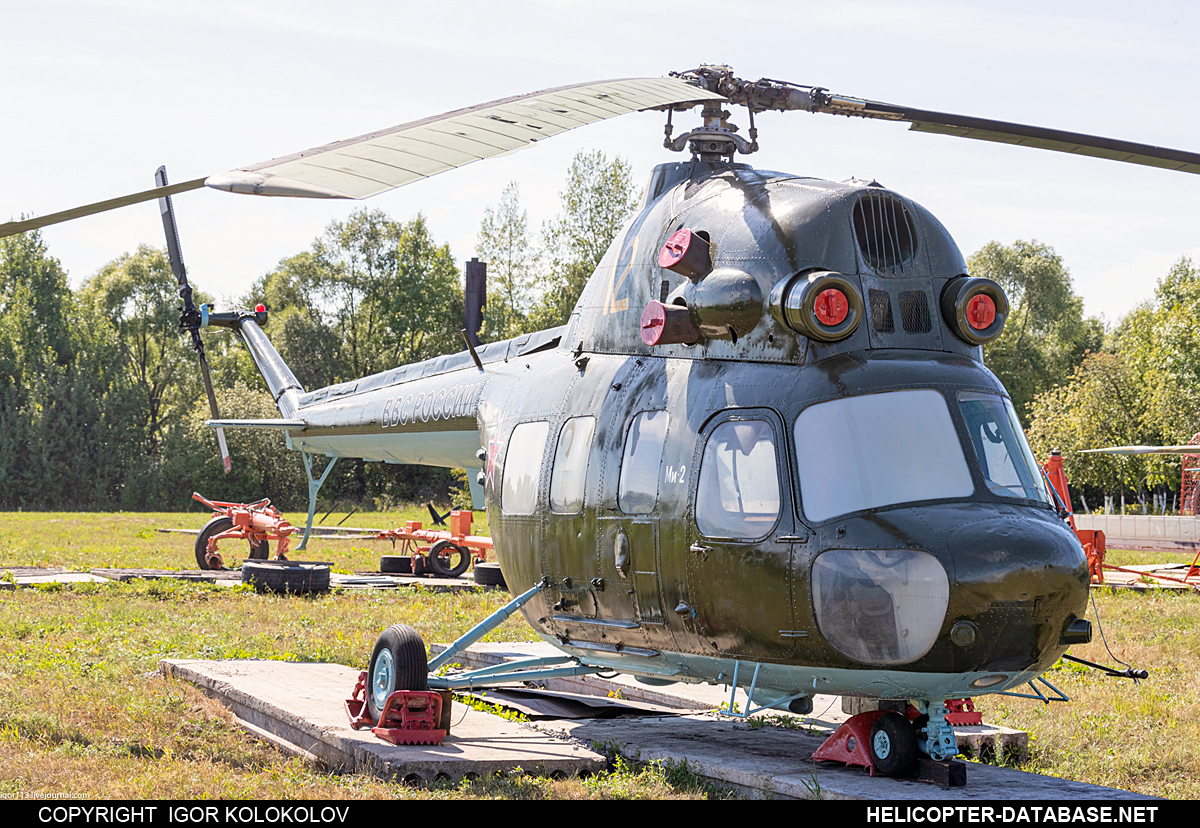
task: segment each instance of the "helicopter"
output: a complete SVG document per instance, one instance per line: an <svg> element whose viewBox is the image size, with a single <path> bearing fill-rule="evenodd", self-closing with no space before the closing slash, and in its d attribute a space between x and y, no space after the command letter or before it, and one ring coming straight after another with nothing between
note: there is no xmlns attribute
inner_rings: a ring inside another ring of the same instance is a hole
<svg viewBox="0 0 1200 828"><path fill-rule="evenodd" d="M415 630L397 625L381 634L369 661L365 704L376 718L393 691L467 687L512 676L531 679L614 670L648 683L685 681L747 686L746 715L768 707L807 713L819 692L879 702L862 739L879 773L903 774L922 756L946 762L959 752L943 700L1006 692L1039 679L1071 645L1089 642L1087 562L1031 453L1006 390L982 362L982 347L1002 333L1010 305L1000 284L969 275L963 256L942 223L920 204L869 179L836 182L755 168L734 159L758 149L755 113L790 110L907 122L909 128L1200 173L1200 155L1085 135L885 104L782 81L739 79L728 66L703 66L666 77L579 84L479 105L200 179L155 189L1 227L3 235L158 198L184 306L180 325L194 337L216 427L279 429L306 464L312 521L317 491L339 456L467 469L475 508L485 508L505 582L532 586L431 662ZM613 241L564 326L477 346L464 334L465 350L313 391L303 388L263 333L267 309L219 313L191 302L169 197L203 186L251 195L360 199L467 163L519 149L576 126L647 108L666 112L665 147L692 157L654 167L637 211ZM220 419L198 331L205 327L231 328L244 340L279 410L280 420ZM472 641L516 611L562 656L449 676L430 675ZM675 137L672 118L700 107L700 125ZM744 106L750 126L743 136L725 106ZM321 475L311 465L318 454L330 458Z"/></svg>

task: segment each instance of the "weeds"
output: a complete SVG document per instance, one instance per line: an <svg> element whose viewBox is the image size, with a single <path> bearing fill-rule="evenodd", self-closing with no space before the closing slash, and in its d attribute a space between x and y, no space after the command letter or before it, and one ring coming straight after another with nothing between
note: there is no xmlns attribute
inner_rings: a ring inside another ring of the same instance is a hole
<svg viewBox="0 0 1200 828"><path fill-rule="evenodd" d="M492 714L513 722L527 723L531 720L527 715L517 710L499 704L486 701L482 696L486 696L486 692L478 695L455 694L454 699L460 703L479 711Z"/></svg>

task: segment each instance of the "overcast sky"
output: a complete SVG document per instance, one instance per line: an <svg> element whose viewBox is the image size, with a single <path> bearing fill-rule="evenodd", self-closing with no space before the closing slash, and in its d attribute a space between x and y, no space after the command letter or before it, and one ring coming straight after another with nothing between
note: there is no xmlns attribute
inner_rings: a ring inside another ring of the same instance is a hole
<svg viewBox="0 0 1200 828"><path fill-rule="evenodd" d="M36 0L6 4L0 42L0 220L50 212L151 187L156 166L166 163L172 181L188 180L463 106L568 83L617 77L658 76L705 62L730 64L744 78L768 77L826 87L835 93L1199 151L1200 10L1184 2L977 3L737 2L423 2L165 2L145 0ZM762 151L749 159L759 167L833 179L873 178L932 209L968 255L990 240L1038 239L1061 253L1090 314L1103 314L1110 323L1152 294L1155 281L1183 254L1200 260L1200 176L907 131L903 125L798 113L767 113L758 118ZM578 150L598 149L628 158L640 183L654 164L682 158L661 148L663 115L642 112L573 131L526 151L455 170L364 202L403 220L422 211L459 262L471 257L484 206L496 203L506 182L517 181L533 227L554 216L566 167ZM183 249L193 284L216 295L234 296L281 259L306 249L331 220L346 217L359 203L255 198L202 190L175 198ZM152 202L46 229L43 237L78 285L105 263L142 243L164 244L156 207Z"/></svg>

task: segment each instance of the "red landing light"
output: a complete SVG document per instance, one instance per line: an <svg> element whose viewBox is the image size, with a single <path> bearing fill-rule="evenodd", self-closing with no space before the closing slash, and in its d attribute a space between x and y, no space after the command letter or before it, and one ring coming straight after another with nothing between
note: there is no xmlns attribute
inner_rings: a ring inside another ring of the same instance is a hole
<svg viewBox="0 0 1200 828"><path fill-rule="evenodd" d="M660 252L658 259L659 266L663 268L669 268L680 261L686 253L691 242L692 232L687 229L681 229L673 234L664 245Z"/></svg>
<svg viewBox="0 0 1200 828"><path fill-rule="evenodd" d="M814 313L821 324L827 326L836 326L845 320L848 314L849 307L847 299L843 292L834 288L828 288L818 295L814 303Z"/></svg>
<svg viewBox="0 0 1200 828"><path fill-rule="evenodd" d="M966 317L969 325L976 330L984 330L992 324L996 315L995 303L991 297L982 294L972 297L968 303Z"/></svg>

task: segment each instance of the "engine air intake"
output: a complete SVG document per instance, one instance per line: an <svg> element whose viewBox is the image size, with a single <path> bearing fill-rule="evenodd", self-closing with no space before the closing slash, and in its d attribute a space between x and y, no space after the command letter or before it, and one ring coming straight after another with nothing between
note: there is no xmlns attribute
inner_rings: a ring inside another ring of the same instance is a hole
<svg viewBox="0 0 1200 828"><path fill-rule="evenodd" d="M817 271L798 275L778 286L771 299L772 311L788 327L809 338L822 342L836 342L851 335L865 315L863 299L857 288L843 275L826 271Z"/></svg>
<svg viewBox="0 0 1200 828"><path fill-rule="evenodd" d="M908 210L901 199L887 192L868 191L859 198L854 207L852 219L856 238L859 248L868 265L877 272L898 275L905 272L905 266L911 263L916 252L917 238L916 227Z"/></svg>

